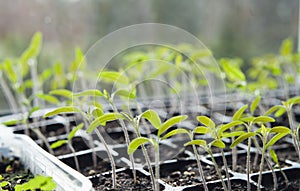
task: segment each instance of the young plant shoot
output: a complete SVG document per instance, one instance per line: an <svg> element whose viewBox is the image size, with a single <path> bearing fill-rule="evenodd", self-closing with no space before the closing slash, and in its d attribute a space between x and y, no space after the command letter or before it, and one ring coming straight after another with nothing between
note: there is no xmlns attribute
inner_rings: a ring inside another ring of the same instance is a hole
<svg viewBox="0 0 300 191"><path fill-rule="evenodd" d="M76 132L84 127L84 124L82 123L78 125L74 128L72 130L68 135L67 140L59 140L51 144L51 148L53 149L58 148L64 145L65 144L67 144L73 154L76 168L76 170L80 172L80 168L78 159L76 153L76 152L72 144L72 140L76 134Z"/></svg>
<svg viewBox="0 0 300 191"><path fill-rule="evenodd" d="M292 110L293 106L300 103L300 96L295 96L297 97L294 97L282 102L282 105L276 105L270 108L265 114L266 116L274 113L275 118L276 117L279 117L283 115L285 113L287 113L289 124L291 130L291 134L294 146L299 158L298 161L300 161L300 148L299 131L300 125L297 127L295 123L294 115Z"/></svg>
<svg viewBox="0 0 300 191"><path fill-rule="evenodd" d="M233 119L235 121L241 121L244 127L245 125L246 131L241 133L238 136L230 146L230 148L233 148L237 146L237 145L245 140L248 140L247 147L247 157L246 161L247 175L247 190L250 191L251 187L250 186L250 174L251 170L250 159L250 155L251 141L256 135L256 134L253 129L253 128L255 124L260 125L266 123L273 122L276 120L272 118L265 116L259 116L255 117L253 116L245 117L243 116L245 111L248 107L248 105L244 105L234 114ZM256 103L258 99L257 99L253 102L256 104L251 104L251 106L250 110L253 111L256 109L257 105ZM256 141L256 138L252 140Z"/></svg>
<svg viewBox="0 0 300 191"><path fill-rule="evenodd" d="M262 179L262 175L264 164L265 159L266 161L266 151L273 145L282 138L287 135L291 133L291 131L289 128L281 126L277 126L272 128L265 127L265 126L263 123L260 128L255 132L256 136L257 136L261 139L262 143L262 147L260 149L261 155L260 168L259 172L258 185L257 190L259 191L260 189ZM275 190L277 189L277 185L274 181L274 188ZM272 134L272 138L270 140L269 138Z"/></svg>
<svg viewBox="0 0 300 191"><path fill-rule="evenodd" d="M180 128L167 132L168 129L173 126L183 121L188 117L184 115L182 116L176 116L169 119L163 123L162 123L160 118L157 113L153 110L147 110L138 117L140 118L144 118L149 121L154 128L157 129L157 133L156 137L138 137L132 140L129 145L128 150L128 154L132 154L141 146L147 143L149 143L154 147L155 155L155 178L156 190L159 190L159 185L158 180L160 177L159 163L160 159L159 152L160 152L159 147L160 142L168 138L179 134L186 133L187 133L187 130ZM149 169L152 168L151 166Z"/></svg>
<svg viewBox="0 0 300 191"><path fill-rule="evenodd" d="M222 139L230 137L239 135L241 132L232 132L230 133L226 132L227 130L243 123L238 121L233 121L227 124L223 124L216 126L216 125L211 119L206 116L198 116L197 119L204 126L199 126L194 129L192 133L192 135L197 134L204 134L208 136L214 140L208 144L205 140L193 139L193 136L190 135L191 141L185 144L185 146L191 145L193 146L197 145L203 148L210 155L212 160L214 164L219 177L222 181L222 184L225 190L231 190L231 185L229 173L229 168L227 164L227 161L225 157L224 150L223 150L226 146ZM219 167L214 158L211 147L213 146L219 148L221 152L223 162L225 169L227 180L228 185L226 186L224 181L223 180ZM197 157L197 150L194 149L195 154Z"/></svg>

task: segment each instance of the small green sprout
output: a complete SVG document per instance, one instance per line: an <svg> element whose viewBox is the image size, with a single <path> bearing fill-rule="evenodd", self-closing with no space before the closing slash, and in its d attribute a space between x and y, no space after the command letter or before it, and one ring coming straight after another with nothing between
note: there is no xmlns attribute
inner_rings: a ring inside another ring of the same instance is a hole
<svg viewBox="0 0 300 191"><path fill-rule="evenodd" d="M44 117L49 117L54 115L73 112L77 112L80 113L87 122L88 126L86 130L89 134L93 132L94 131L98 137L101 142L104 146L109 158L112 168L112 176L113 186L114 190L116 187L116 174L115 170L116 170L114 159L112 155L111 151L106 142L104 138L98 129L99 126L105 126L107 122L117 120L123 118L123 115L122 115L118 113L110 113L104 114L95 118L94 117L93 112L94 110L87 114L76 107L70 106L64 106L57 108L45 114ZM80 96L88 96L92 95L90 94L91 92L94 96L95 91L90 91L90 90L83 93L81 91ZM100 107L96 107L98 111L101 110ZM69 138L73 133L72 131L70 136L69 134ZM99 112L103 114L103 111Z"/></svg>
<svg viewBox="0 0 300 191"><path fill-rule="evenodd" d="M197 145L203 148L210 155L212 159L219 177L222 181L222 184L225 190L231 190L231 186L229 174L228 170L229 170L223 149L226 147L225 143L221 139L239 135L242 132L234 132L230 133L226 131L238 125L242 124L242 122L238 121L233 121L227 124L223 124L216 126L216 125L209 117L205 116L199 116L198 115L197 120L205 126L200 126L196 127L190 135L191 141L185 144L185 146L192 145L192 146ZM222 159L225 167L227 180L228 180L228 186L227 188L225 184L218 166L214 158L211 147L215 146L221 150ZM208 144L205 140L194 140L193 137L194 134L203 134L207 135L213 139L213 141ZM197 157L197 151L198 150L194 149L195 154Z"/></svg>
<svg viewBox="0 0 300 191"><path fill-rule="evenodd" d="M300 162L300 149L299 130L299 125L298 128L294 122L294 115L292 111L293 106L300 103L300 96L296 96L291 98L286 100L287 101L282 101L282 105L276 105L272 107L267 111L266 111L264 115L269 115L274 114L275 117L279 117L283 115L285 113L287 113L289 123L291 131L291 135L293 140L293 144L298 155Z"/></svg>
<svg viewBox="0 0 300 191"><path fill-rule="evenodd" d="M155 175L156 189L159 190L159 185L158 180L160 176L159 167L159 145L161 141L168 138L179 134L186 133L187 133L187 130L180 128L171 131L167 133L166 133L169 128L187 119L186 115L172 117L163 123L162 124L161 120L158 115L154 110L147 110L138 117L140 118L144 118L150 122L153 127L157 129L157 136L152 138L142 137L138 137L132 140L129 145L128 148L128 154L133 154L138 148L140 146L144 145L145 143L149 143L154 147L155 153Z"/></svg>
<svg viewBox="0 0 300 191"><path fill-rule="evenodd" d="M262 179L262 175L264 164L264 160L266 159L265 155L267 150L272 146L278 141L285 136L291 133L291 131L289 128L282 126L278 126L271 128L265 127L265 126L263 123L260 128L254 134L260 138L262 142L262 146L260 149L261 155L260 168L258 181L258 185L257 190L259 191ZM274 189L276 190L277 189L277 185L274 185ZM271 139L268 138L272 135Z"/></svg>
<svg viewBox="0 0 300 191"><path fill-rule="evenodd" d="M50 145L52 149L58 148L65 144L67 144L70 149L72 152L74 157L76 169L80 172L80 168L78 159L76 154L74 153L76 152L73 146L72 145L72 140L74 137L77 131L83 128L84 126L84 124L82 123L78 125L74 128L72 130L68 135L67 140L59 140L55 142Z"/></svg>
<svg viewBox="0 0 300 191"><path fill-rule="evenodd" d="M242 124L246 129L245 133L244 131L239 132L239 135L234 135L238 137L234 139L234 140L230 146L231 149L235 148L237 145L245 140L248 140L247 147L247 157L246 161L247 173L247 190L250 191L251 187L250 182L250 173L251 169L250 161L250 157L251 139L255 137L257 135L256 134L253 130L253 126L254 124L258 124L258 125L275 121L276 120L272 118L267 116L256 116L258 117L250 116L245 116L244 112L248 109L248 105L244 105L238 110L236 112L233 116L233 120L242 122L241 126ZM253 116L254 112L259 104L260 98L261 97L257 97L252 103L250 106L250 111ZM256 141L256 138L252 140Z"/></svg>
<svg viewBox="0 0 300 191"><path fill-rule="evenodd" d="M36 176L27 182L22 184L18 184L14 187L15 191L32 190L46 190L50 191L51 190L55 190L56 186L56 184L51 177L43 176L40 175Z"/></svg>

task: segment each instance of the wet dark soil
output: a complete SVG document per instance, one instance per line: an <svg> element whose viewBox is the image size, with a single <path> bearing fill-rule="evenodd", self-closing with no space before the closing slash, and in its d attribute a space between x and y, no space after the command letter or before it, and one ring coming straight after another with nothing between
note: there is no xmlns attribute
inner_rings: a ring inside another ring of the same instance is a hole
<svg viewBox="0 0 300 191"><path fill-rule="evenodd" d="M32 173L27 169L25 169L19 160L20 159L14 158L10 159L4 158L3 157L1 161L0 159L0 174L1 174L3 179L0 182L5 181L9 182L9 184L8 184L1 189L1 186L0 189L0 190L4 190L13 191L16 184L21 184L28 181L30 179L34 177Z"/></svg>
<svg viewBox="0 0 300 191"><path fill-rule="evenodd" d="M91 180L96 191L142 191L140 190L147 191L151 191L153 190L151 182L149 177L145 177L147 176L141 174L137 174L138 179L136 185L133 180L131 170L126 170L117 173L117 182L116 187L114 190L113 187L112 182L111 175L102 175L99 177L95 177L91 178Z"/></svg>

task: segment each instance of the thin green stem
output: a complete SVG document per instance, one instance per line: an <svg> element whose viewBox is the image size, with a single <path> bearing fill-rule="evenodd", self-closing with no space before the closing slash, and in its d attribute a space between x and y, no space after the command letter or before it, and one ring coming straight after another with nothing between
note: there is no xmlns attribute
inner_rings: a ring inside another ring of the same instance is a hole
<svg viewBox="0 0 300 191"><path fill-rule="evenodd" d="M202 183L205 191L209 191L208 189L204 175L203 169L201 163L199 155L197 149L195 145L192 145L192 146L195 156L197 163L198 168L200 177L201 177Z"/></svg>
<svg viewBox="0 0 300 191"><path fill-rule="evenodd" d="M290 128L292 132L293 144L298 155L298 161L300 161L300 152L299 137L297 137L298 135L298 129L294 126L294 122L292 114L290 107L286 107L288 118L290 126Z"/></svg>
<svg viewBox="0 0 300 191"><path fill-rule="evenodd" d="M250 178L251 167L250 166L250 150L251 142L251 138L248 138L247 154L246 164L247 178L247 191L251 191Z"/></svg>
<svg viewBox="0 0 300 191"><path fill-rule="evenodd" d="M261 183L262 179L262 175L264 164L265 150L265 145L264 143L261 155L260 169L259 173L258 182L257 191L260 191Z"/></svg>
<svg viewBox="0 0 300 191"><path fill-rule="evenodd" d="M1 86L4 93L4 95L8 102L10 108L15 115L18 111L18 106L14 96L9 87L4 79L1 70L0 73L0 86Z"/></svg>
<svg viewBox="0 0 300 191"><path fill-rule="evenodd" d="M232 149L232 170L235 171L236 171L237 167L237 148L235 147L233 148ZM235 138L236 137L232 137L232 144L234 142Z"/></svg>
<svg viewBox="0 0 300 191"><path fill-rule="evenodd" d="M35 128L31 128L33 132L37 135L39 139L41 139L43 143L44 143L48 150L50 154L54 155L54 152L49 143L47 139L41 132L39 128L39 127Z"/></svg>
<svg viewBox="0 0 300 191"><path fill-rule="evenodd" d="M225 150L221 149L221 153L223 161L224 167L225 165L225 170L227 179L228 183L227 181L228 186L228 190L231 191L231 185L230 176L228 170L229 169L227 163L226 157L225 156L224 151Z"/></svg>
<svg viewBox="0 0 300 191"><path fill-rule="evenodd" d="M130 140L128 132L126 126L124 122L124 120L120 119L119 120L123 133L124 133L125 140L127 147L129 146L130 142ZM134 184L135 183L137 182L137 178L135 166L133 154L130 154L129 157L131 163L133 176L134 180ZM113 111L117 113L118 111L118 110L113 102L113 100L109 99L108 100L108 101L110 104L113 110Z"/></svg>
<svg viewBox="0 0 300 191"><path fill-rule="evenodd" d="M104 146L108 155L111 165L112 169L112 179L113 189L116 189L116 169L115 162L113 157L105 140L97 128L94 130L99 139Z"/></svg>
<svg viewBox="0 0 300 191"><path fill-rule="evenodd" d="M212 152L211 151L211 150L206 151L208 152L211 158L216 170L217 174L218 175L220 180L221 180L222 185L225 191L228 191L227 187L222 177L222 175L217 163L215 160L215 159Z"/></svg>
<svg viewBox="0 0 300 191"><path fill-rule="evenodd" d="M144 145L141 146L142 150L144 156L149 170L151 182L152 182L152 187L154 191L158 191L159 188L155 187L157 186L155 180L155 176L152 168L150 159L146 149ZM136 133L138 137L142 137L141 136L138 130L138 123L137 125L134 121L133 123L134 127Z"/></svg>
<svg viewBox="0 0 300 191"><path fill-rule="evenodd" d="M92 151L92 155L93 167L96 168L97 166L97 157L95 149L94 141L92 136L90 134L89 136L88 143ZM81 112L81 114L83 117L84 124L86 128L89 127L90 120L89 122L88 118L84 112Z"/></svg>
<svg viewBox="0 0 300 191"><path fill-rule="evenodd" d="M266 164L267 162L268 167L271 171L274 185L274 191L276 191L278 186L277 181L277 177L275 172L273 168L272 167L272 166L269 161L270 160L266 159Z"/></svg>
<svg viewBox="0 0 300 191"><path fill-rule="evenodd" d="M158 180L160 179L160 170L159 157L160 159L159 152L159 143L158 141L154 147L155 147L155 181L157 190L159 191L159 184Z"/></svg>
<svg viewBox="0 0 300 191"><path fill-rule="evenodd" d="M80 172L80 167L77 155L76 156L76 152L73 146L72 147L72 143L68 141L68 143L67 144L73 154L75 165L77 171Z"/></svg>

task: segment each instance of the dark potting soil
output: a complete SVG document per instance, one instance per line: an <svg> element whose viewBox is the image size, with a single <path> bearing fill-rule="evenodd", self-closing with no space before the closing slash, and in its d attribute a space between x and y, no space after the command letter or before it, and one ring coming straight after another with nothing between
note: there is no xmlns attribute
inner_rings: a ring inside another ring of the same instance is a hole
<svg viewBox="0 0 300 191"><path fill-rule="evenodd" d="M122 171L117 173L117 182L116 189L112 189L112 182L111 175L107 176L108 175L92 178L91 180L96 191L142 191L140 190L147 191L151 191L153 190L151 182L149 177L138 175L137 183L135 184L131 174L129 171Z"/></svg>
<svg viewBox="0 0 300 191"><path fill-rule="evenodd" d="M296 180L290 180L288 181L288 185L286 184L284 180L281 177L277 179L278 186L276 190L277 191L299 191L300 185L300 179ZM273 185L271 186L265 186L265 190L268 191L273 191L274 189Z"/></svg>
<svg viewBox="0 0 300 191"><path fill-rule="evenodd" d="M11 159L3 158L2 159L0 162L0 174L2 175L3 179L2 181L7 181L10 183L9 184L2 188L4 190L13 191L16 184L21 184L28 181L35 176L27 169L25 169L19 160L20 159L14 158Z"/></svg>
<svg viewBox="0 0 300 191"><path fill-rule="evenodd" d="M295 150L293 145L291 144L287 146L286 147L281 149L275 150L276 153L278 158L282 160L287 160L287 159L292 161L294 162L298 162L299 160L299 158L297 152Z"/></svg>
<svg viewBox="0 0 300 191"><path fill-rule="evenodd" d="M111 163L109 161L103 160L102 161L98 161L97 165L96 167L90 166L85 167L81 172L83 175L87 176L91 176L97 174L106 172L111 171Z"/></svg>
<svg viewBox="0 0 300 191"><path fill-rule="evenodd" d="M246 161L247 155L245 154L241 154L243 155L238 155L237 160L237 166L235 170L233 169L232 168L232 156L230 155L226 156L228 168L232 170L239 173L247 173L246 170ZM255 165L255 155L253 152L250 157L251 173L254 173L259 172L260 169L261 155L258 155L257 161ZM223 168L223 162L221 157L216 157L215 159L219 166ZM279 162L282 168L289 166L291 166L280 160ZM270 170L266 161L264 161L264 171ZM273 165L275 164L270 164Z"/></svg>
<svg viewBox="0 0 300 191"><path fill-rule="evenodd" d="M247 190L247 185L245 185L241 183L235 182L231 182L231 190L234 191L243 191ZM224 191L224 188L221 186L216 186L208 189L211 191ZM227 182L226 185L227 187Z"/></svg>
<svg viewBox="0 0 300 191"><path fill-rule="evenodd" d="M161 167L161 179L170 185L175 187L179 186L196 185L202 182L200 177L199 174L198 167L196 161L192 162L194 163L184 164L177 163L178 169L174 168L173 171L168 170L163 168L165 167ZM219 178L215 169L213 166L202 164L205 179L208 183L208 181L218 180ZM224 179L225 178L224 174L226 173L222 171L222 175Z"/></svg>
<svg viewBox="0 0 300 191"><path fill-rule="evenodd" d="M82 139L84 138L78 137L74 137L72 140L72 145L76 152L79 151L85 150L89 149L88 142L86 142ZM54 155L56 156L63 155L67 154L72 153L71 149L69 148L67 144L64 145L53 150L54 151ZM48 149L44 146L42 147L46 150Z"/></svg>

